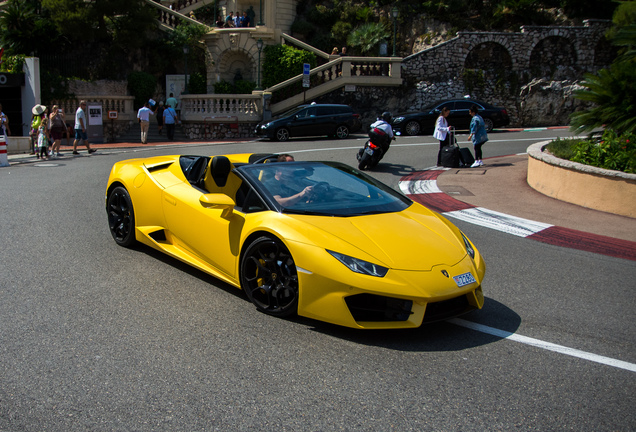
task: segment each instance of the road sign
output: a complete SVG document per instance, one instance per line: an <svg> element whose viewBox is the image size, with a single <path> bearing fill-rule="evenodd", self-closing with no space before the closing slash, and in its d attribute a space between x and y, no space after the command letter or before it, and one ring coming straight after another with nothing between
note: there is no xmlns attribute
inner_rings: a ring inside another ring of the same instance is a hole
<svg viewBox="0 0 636 432"><path fill-rule="evenodd" d="M304 65L303 63L303 78L302 85L305 89L310 87L310 64L305 63Z"/></svg>

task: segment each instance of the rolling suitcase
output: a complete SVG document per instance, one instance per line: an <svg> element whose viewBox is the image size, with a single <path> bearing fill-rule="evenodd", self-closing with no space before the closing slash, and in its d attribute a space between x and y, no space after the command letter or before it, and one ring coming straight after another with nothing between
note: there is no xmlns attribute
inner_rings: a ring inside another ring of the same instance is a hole
<svg viewBox="0 0 636 432"><path fill-rule="evenodd" d="M460 148L461 163L462 163L464 167L469 167L473 164L475 160L469 148Z"/></svg>
<svg viewBox="0 0 636 432"><path fill-rule="evenodd" d="M440 150L440 159L442 167L452 168L456 168L460 167L460 161L461 157L459 148L455 142L454 130L452 127L449 132L450 136L449 140L450 144L442 147Z"/></svg>

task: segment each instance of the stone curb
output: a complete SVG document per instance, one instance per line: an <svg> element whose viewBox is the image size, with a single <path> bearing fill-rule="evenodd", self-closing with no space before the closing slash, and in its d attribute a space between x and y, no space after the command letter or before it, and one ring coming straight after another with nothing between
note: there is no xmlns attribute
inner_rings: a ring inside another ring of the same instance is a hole
<svg viewBox="0 0 636 432"><path fill-rule="evenodd" d="M605 169L587 165L571 161L558 158L551 154L543 151L544 149L551 141L541 141L543 142L536 143L528 147L527 152L530 157L554 166L579 171L584 173L598 175L608 177L616 177L632 181L636 181L636 174L625 173L620 171Z"/></svg>

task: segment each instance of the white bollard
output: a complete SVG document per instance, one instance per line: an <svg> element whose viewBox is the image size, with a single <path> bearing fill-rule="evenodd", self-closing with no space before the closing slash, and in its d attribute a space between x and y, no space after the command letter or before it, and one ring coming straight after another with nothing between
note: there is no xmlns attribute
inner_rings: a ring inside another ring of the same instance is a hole
<svg viewBox="0 0 636 432"><path fill-rule="evenodd" d="M0 167L6 167L10 166L9 161L8 163L7 149L6 136L4 135L0 135Z"/></svg>

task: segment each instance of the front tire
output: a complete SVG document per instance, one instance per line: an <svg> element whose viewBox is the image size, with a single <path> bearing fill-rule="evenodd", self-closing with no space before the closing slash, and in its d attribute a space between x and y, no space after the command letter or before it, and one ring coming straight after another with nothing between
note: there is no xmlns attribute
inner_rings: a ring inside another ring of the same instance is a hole
<svg viewBox="0 0 636 432"><path fill-rule="evenodd" d="M420 125L417 121L411 120L413 121L410 121L406 124L404 129L407 135L412 136L418 135L420 133L421 127L420 129Z"/></svg>
<svg viewBox="0 0 636 432"><path fill-rule="evenodd" d="M261 311L272 316L283 317L297 314L299 289L298 277L296 267L290 252L281 241L276 238L268 236L256 238L247 248L241 262L240 271L240 280L242 288L251 302Z"/></svg>
<svg viewBox="0 0 636 432"><path fill-rule="evenodd" d="M339 139L346 139L349 135L349 128L345 125L341 125L337 127L336 132L336 137Z"/></svg>
<svg viewBox="0 0 636 432"><path fill-rule="evenodd" d="M135 219L133 205L128 191L123 186L118 186L112 190L108 197L107 204L108 221L111 234L117 244L124 247L130 247L136 242L135 231Z"/></svg>
<svg viewBox="0 0 636 432"><path fill-rule="evenodd" d="M289 131L285 128L281 128L276 131L276 137L277 141L279 141L284 142L289 140L290 136L290 135Z"/></svg>

